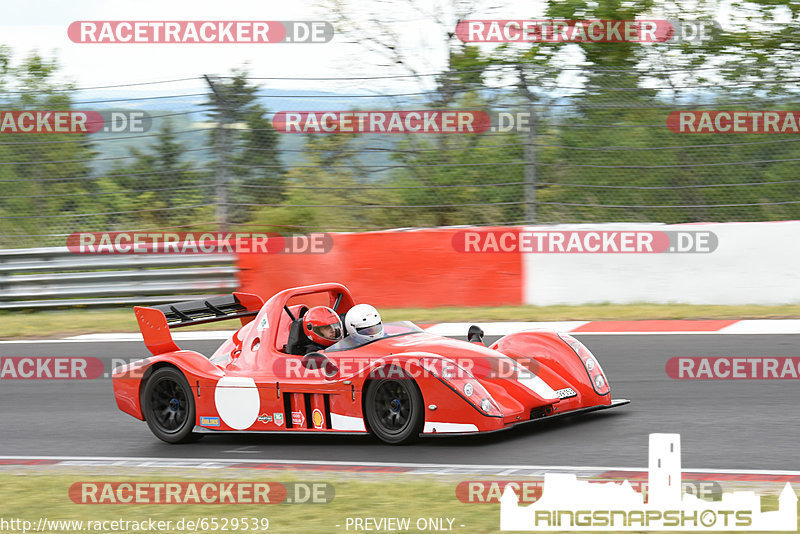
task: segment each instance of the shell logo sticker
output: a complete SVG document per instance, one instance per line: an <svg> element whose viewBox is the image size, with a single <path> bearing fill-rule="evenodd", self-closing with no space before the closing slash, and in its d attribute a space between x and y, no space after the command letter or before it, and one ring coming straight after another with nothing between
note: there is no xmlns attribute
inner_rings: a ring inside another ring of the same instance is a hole
<svg viewBox="0 0 800 534"><path fill-rule="evenodd" d="M325 421L324 417L322 413L319 409L315 409L312 413L312 418L313 424L315 429L322 429Z"/></svg>

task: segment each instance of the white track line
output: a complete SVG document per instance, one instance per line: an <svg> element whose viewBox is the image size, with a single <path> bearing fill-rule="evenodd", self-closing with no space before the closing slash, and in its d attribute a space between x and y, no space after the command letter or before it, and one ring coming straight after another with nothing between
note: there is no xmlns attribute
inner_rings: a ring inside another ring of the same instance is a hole
<svg viewBox="0 0 800 534"><path fill-rule="evenodd" d="M574 330L589 323L589 321L513 322L439 323L428 326L425 330L431 333L446 336L465 336L470 325L475 324L481 327L488 336L500 336L523 330L536 328L568 332L578 336L591 335L615 336L620 335L773 335L800 334L800 319L760 319L758 320L742 320L717 330L707 331L588 331L574 332ZM40 344L63 343L143 342L141 333L102 333L73 336L62 339L43 339L1 340L0 344ZM177 341L224 340L234 333L233 329L212 331L180 332L173 333L173 339Z"/></svg>
<svg viewBox="0 0 800 534"><path fill-rule="evenodd" d="M428 326L425 330L430 333L447 336L466 336L469 326L476 325L480 327L487 336L503 335L529 329L541 329L554 330L564 332L568 332L580 327L588 323L588 321L556 321L548 322L542 321L540 322L476 322L472 323L466 322L440 323Z"/></svg>

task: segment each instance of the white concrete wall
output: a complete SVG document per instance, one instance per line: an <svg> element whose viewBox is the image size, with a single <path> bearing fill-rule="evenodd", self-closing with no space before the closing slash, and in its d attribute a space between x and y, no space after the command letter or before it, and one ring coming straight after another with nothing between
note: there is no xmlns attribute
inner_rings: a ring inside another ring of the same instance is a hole
<svg viewBox="0 0 800 534"><path fill-rule="evenodd" d="M638 224L566 225L527 227L527 231L596 231L601 230L712 231L718 236L718 247L711 253L523 253L523 282L524 302L535 305L645 302L654 303L729 304L783 304L800 303L800 221L780 222L686 224L682 225Z"/></svg>

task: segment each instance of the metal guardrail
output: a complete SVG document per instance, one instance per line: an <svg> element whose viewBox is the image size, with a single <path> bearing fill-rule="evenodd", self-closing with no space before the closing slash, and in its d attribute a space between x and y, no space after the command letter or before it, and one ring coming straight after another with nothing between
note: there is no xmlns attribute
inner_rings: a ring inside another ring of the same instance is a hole
<svg viewBox="0 0 800 534"><path fill-rule="evenodd" d="M215 254L157 255L152 254L130 255L106 255L72 254L66 246L45 248L0 250L0 309L48 308L74 306L90 306L142 304L153 304L186 300L187 295L195 299L233 291L238 287L235 255Z"/></svg>

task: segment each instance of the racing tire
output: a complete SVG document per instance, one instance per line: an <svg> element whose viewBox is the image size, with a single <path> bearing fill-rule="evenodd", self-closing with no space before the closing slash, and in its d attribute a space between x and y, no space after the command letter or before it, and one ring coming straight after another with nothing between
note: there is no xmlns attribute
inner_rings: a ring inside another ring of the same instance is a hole
<svg viewBox="0 0 800 534"><path fill-rule="evenodd" d="M423 397L419 388L414 380L398 369L392 367L386 378L376 378L369 381L365 397L364 412L370 431L383 442L390 444L407 444L416 441L419 437L424 425L424 406Z"/></svg>
<svg viewBox="0 0 800 534"><path fill-rule="evenodd" d="M173 367L161 367L153 372L147 381L143 393L143 410L147 424L153 434L158 438L168 443L178 443L195 441L201 438L203 434L197 434L192 432L195 425L196 411L194 399L191 388L183 374L177 369Z"/></svg>

